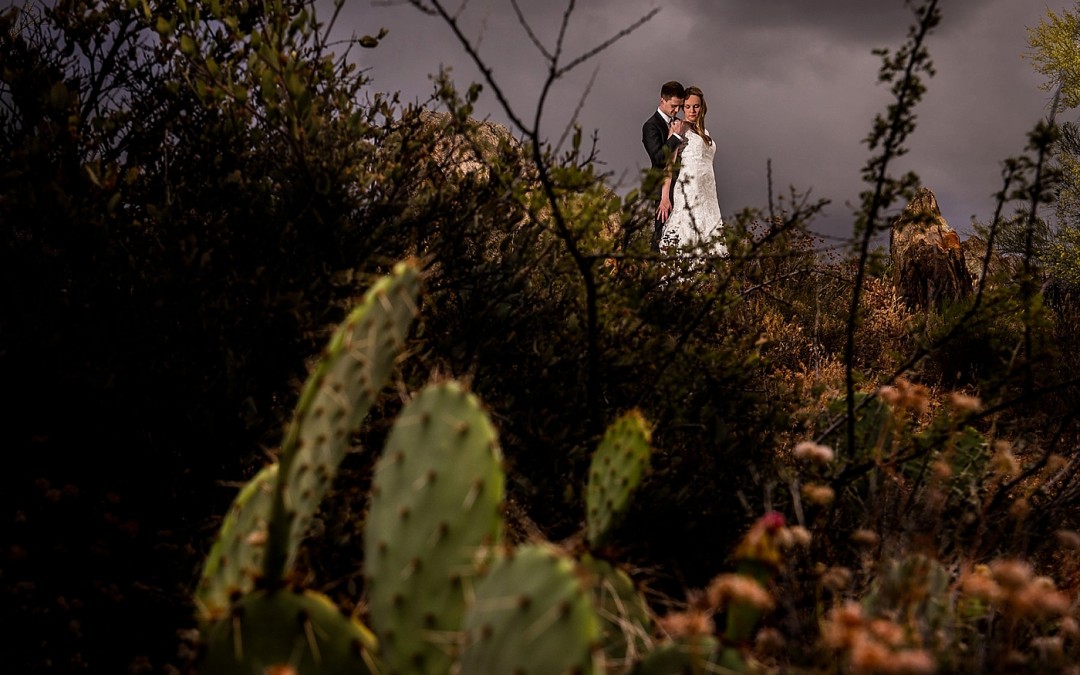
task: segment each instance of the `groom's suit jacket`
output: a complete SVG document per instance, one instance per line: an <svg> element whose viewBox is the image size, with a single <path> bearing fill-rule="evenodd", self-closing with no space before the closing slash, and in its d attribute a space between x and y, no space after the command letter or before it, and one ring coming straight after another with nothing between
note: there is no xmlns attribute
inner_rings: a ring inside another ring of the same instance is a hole
<svg viewBox="0 0 1080 675"><path fill-rule="evenodd" d="M642 130L642 142L649 156L654 169L663 170L668 160L682 143L682 139L674 135L668 137L668 125L659 111L654 111L653 115L644 123ZM656 201L662 198L659 189L655 196ZM673 187L677 173L677 167L672 182Z"/></svg>

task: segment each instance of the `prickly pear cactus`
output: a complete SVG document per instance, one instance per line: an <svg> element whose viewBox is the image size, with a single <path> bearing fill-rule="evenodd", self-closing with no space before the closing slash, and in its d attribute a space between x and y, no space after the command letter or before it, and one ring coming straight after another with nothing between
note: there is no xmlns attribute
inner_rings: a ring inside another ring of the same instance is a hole
<svg viewBox="0 0 1080 675"><path fill-rule="evenodd" d="M719 648L719 642L711 636L687 637L662 645L650 653L632 669L631 675L704 675L712 673L743 672L722 669L716 665L716 658Z"/></svg>
<svg viewBox="0 0 1080 675"><path fill-rule="evenodd" d="M638 410L631 410L609 426L592 459L586 491L586 533L589 544L594 550L601 546L629 508L630 499L647 469L651 458L651 432L644 418Z"/></svg>
<svg viewBox="0 0 1080 675"><path fill-rule="evenodd" d="M419 270L414 263L398 264L391 275L377 282L334 335L323 356L306 383L282 446L280 462L264 469L237 495L204 567L196 598L201 621L209 623L225 615L233 599L252 592L260 575L270 588L280 585L285 572L293 562L303 533L323 496L347 448L350 434L355 431L387 377L401 348L415 312L415 301L419 285Z"/></svg>
<svg viewBox="0 0 1080 675"><path fill-rule="evenodd" d="M397 264L391 275L380 280L366 293L361 303L335 332L322 358L305 384L281 449L279 478L274 496L264 574L270 587L279 583L293 562L311 518L325 495L350 443L350 437L357 429L389 376L394 363L403 346L416 311L416 298L419 288L419 269L414 263Z"/></svg>
<svg viewBox="0 0 1080 675"><path fill-rule="evenodd" d="M241 490L224 519L216 541L208 557L196 594L196 604L203 621L212 621L227 615L232 597L249 593L253 590L255 579L261 574L274 487L278 474L278 465L275 463L264 468Z"/></svg>
<svg viewBox="0 0 1080 675"><path fill-rule="evenodd" d="M373 672L370 654L375 645L371 634L358 623L345 616L325 597L311 592L297 593L288 589L253 593L232 607L228 619L217 622L205 638L205 649L199 669L200 675L234 675L238 673L269 673L286 672L298 675L362 675Z"/></svg>
<svg viewBox="0 0 1080 675"><path fill-rule="evenodd" d="M502 534L501 505L504 483L496 434L478 400L454 382L432 385L407 404L395 424L374 473L371 504L365 536L365 562L372 624L381 642L386 672L447 673L459 646L459 633L467 589L471 587L476 565Z"/></svg>
<svg viewBox="0 0 1080 675"><path fill-rule="evenodd" d="M604 671L610 673L625 672L648 651L651 642L652 620L643 596L637 591L632 580L626 573L606 562L585 554L579 562L580 571L588 581L601 629L601 642L604 660Z"/></svg>
<svg viewBox="0 0 1080 675"><path fill-rule="evenodd" d="M736 574L751 583L757 584L764 590L783 566L784 558L780 536L786 525L784 517L779 512L768 512L758 519L739 543L733 555L736 565ZM725 643L732 645L745 645L752 637L764 610L760 603L736 595L730 600L724 634Z"/></svg>
<svg viewBox="0 0 1080 675"><path fill-rule="evenodd" d="M573 560L549 546L529 545L517 549L494 564L490 572L476 583L474 597L465 617L463 627L468 642L461 660L461 673L525 673L537 675L598 672L600 628L588 589L583 586Z"/></svg>

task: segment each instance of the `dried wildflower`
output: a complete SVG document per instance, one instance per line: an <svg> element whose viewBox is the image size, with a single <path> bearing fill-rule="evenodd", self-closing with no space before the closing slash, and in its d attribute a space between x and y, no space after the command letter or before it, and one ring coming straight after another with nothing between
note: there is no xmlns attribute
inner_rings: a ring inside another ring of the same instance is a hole
<svg viewBox="0 0 1080 675"><path fill-rule="evenodd" d="M1059 454L1054 453L1047 458L1046 471L1050 474L1052 474L1062 470L1069 466L1069 459Z"/></svg>
<svg viewBox="0 0 1080 675"><path fill-rule="evenodd" d="M908 392L909 407L913 410L923 413L927 412L929 408L930 396L929 390L926 386L919 384L912 384Z"/></svg>
<svg viewBox="0 0 1080 675"><path fill-rule="evenodd" d="M1021 520L1027 517L1031 510L1030 502L1025 498L1022 497L1015 500L1009 509L1010 514L1015 518Z"/></svg>
<svg viewBox="0 0 1080 675"><path fill-rule="evenodd" d="M831 609L822 625L822 638L826 646L836 650L848 649L863 632L863 611L861 605L854 601L848 601L842 605Z"/></svg>
<svg viewBox="0 0 1080 675"><path fill-rule="evenodd" d="M1063 635L1073 638L1080 636L1080 623L1073 616L1065 616L1061 621L1059 628L1059 632Z"/></svg>
<svg viewBox="0 0 1080 675"><path fill-rule="evenodd" d="M904 628L889 619L879 618L870 621L867 627L869 633L882 643L893 647L897 647L903 644L905 640L905 633Z"/></svg>
<svg viewBox="0 0 1080 675"><path fill-rule="evenodd" d="M710 584L706 594L709 604L716 609L734 602L744 603L764 611L771 610L775 605L775 601L769 592L755 580L747 576L736 574L723 574L716 577Z"/></svg>
<svg viewBox="0 0 1080 675"><path fill-rule="evenodd" d="M933 658L927 651L919 649L905 649L894 652L891 665L887 672L908 675L922 675L937 672L937 667Z"/></svg>
<svg viewBox="0 0 1080 675"><path fill-rule="evenodd" d="M890 407L899 412L909 410L924 413L929 409L929 389L923 385L915 384L904 378L898 378L893 386L888 385L878 388L878 394Z"/></svg>
<svg viewBox="0 0 1080 675"><path fill-rule="evenodd" d="M786 646L786 642L781 633L775 628L767 627L760 630L755 637L755 651L759 654L777 654L782 653Z"/></svg>
<svg viewBox="0 0 1080 675"><path fill-rule="evenodd" d="M949 463L942 460L938 460L933 463L931 467L934 475L941 480L947 480L953 476L953 470Z"/></svg>
<svg viewBox="0 0 1080 675"><path fill-rule="evenodd" d="M861 528L854 531L851 536L852 543L869 548L877 545L880 539L878 534L872 530L864 528Z"/></svg>
<svg viewBox="0 0 1080 675"><path fill-rule="evenodd" d="M872 639L864 633L856 635L852 643L850 651L850 662L853 673L877 673L886 672L892 662L893 655L892 651L878 641Z"/></svg>
<svg viewBox="0 0 1080 675"><path fill-rule="evenodd" d="M994 602L1003 596L1003 590L993 578L989 569L986 565L979 565L970 573L964 576L960 587L965 594L984 600Z"/></svg>
<svg viewBox="0 0 1080 675"><path fill-rule="evenodd" d="M972 396L958 392L953 392L949 394L948 399L953 408L961 412L978 412L982 407L981 401L978 397Z"/></svg>
<svg viewBox="0 0 1080 675"><path fill-rule="evenodd" d="M1023 561L1008 559L1000 559L991 562L990 569L994 580L1003 588L1008 591L1017 590L1025 586L1032 580L1032 570L1029 564Z"/></svg>
<svg viewBox="0 0 1080 675"><path fill-rule="evenodd" d="M890 385L886 385L878 388L878 396L893 408L899 407L901 400L901 392L895 387Z"/></svg>
<svg viewBox="0 0 1080 675"><path fill-rule="evenodd" d="M802 486L802 494L805 499L810 502L819 505L828 505L835 499L835 493L833 489L826 485L814 483L809 483Z"/></svg>
<svg viewBox="0 0 1080 675"><path fill-rule="evenodd" d="M1064 548L1075 550L1080 550L1080 533L1071 530L1062 529L1055 531L1055 535L1060 545Z"/></svg>
<svg viewBox="0 0 1080 675"><path fill-rule="evenodd" d="M811 544L812 536L809 530L802 526L797 525L787 528L789 534L792 540L793 545L803 547L807 547Z"/></svg>
<svg viewBox="0 0 1080 675"><path fill-rule="evenodd" d="M1068 598L1056 589L1053 581L1047 577L1038 577L1030 583L1009 596L1006 603L1017 613L1027 616L1054 616L1061 615L1067 612L1070 604Z"/></svg>
<svg viewBox="0 0 1080 675"><path fill-rule="evenodd" d="M792 548L795 543L789 528L784 527L776 532L776 541L780 548L784 550Z"/></svg>
<svg viewBox="0 0 1080 675"><path fill-rule="evenodd" d="M990 466L991 470L1007 475L1015 474L1019 472L1020 468L1019 464L1012 452L1011 445L1008 441L1000 440L994 443L995 452L990 461Z"/></svg>
<svg viewBox="0 0 1080 675"><path fill-rule="evenodd" d="M835 592L841 591L848 587L852 579L852 573L849 569L839 566L835 566L830 568L821 576L821 581L824 586Z"/></svg>
<svg viewBox="0 0 1080 675"><path fill-rule="evenodd" d="M809 441L802 441L796 445L793 452L796 458L801 460L823 464L827 464L833 461L835 454L832 448L827 446Z"/></svg>
<svg viewBox="0 0 1080 675"><path fill-rule="evenodd" d="M691 609L685 612L672 613L659 618L658 623L665 632L673 638L692 637L713 634L714 628L710 614L697 609Z"/></svg>

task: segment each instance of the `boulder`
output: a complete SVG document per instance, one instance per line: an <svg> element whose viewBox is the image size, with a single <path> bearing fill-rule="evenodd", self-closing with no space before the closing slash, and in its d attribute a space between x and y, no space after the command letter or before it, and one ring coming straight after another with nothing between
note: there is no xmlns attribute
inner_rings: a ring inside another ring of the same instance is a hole
<svg viewBox="0 0 1080 675"><path fill-rule="evenodd" d="M893 271L893 281L909 308L926 309L939 306L943 300L955 300L971 295L973 288L972 276L967 267L959 236L942 217L935 195L930 189L924 187L919 189L900 215L893 222L890 235L890 249Z"/></svg>
<svg viewBox="0 0 1080 675"><path fill-rule="evenodd" d="M1006 256L1001 254L996 250L991 251L987 258L987 241L978 236L972 236L962 242L961 247L968 270L972 277L973 284L977 286L985 275L987 288L992 287L1003 279L1007 280L1016 278L1023 270L1023 260L1015 256Z"/></svg>

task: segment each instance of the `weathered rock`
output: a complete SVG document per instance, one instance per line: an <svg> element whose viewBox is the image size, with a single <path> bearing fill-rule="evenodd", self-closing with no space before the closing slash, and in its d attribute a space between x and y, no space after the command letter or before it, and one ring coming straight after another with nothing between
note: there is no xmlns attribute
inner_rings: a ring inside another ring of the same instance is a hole
<svg viewBox="0 0 1080 675"><path fill-rule="evenodd" d="M987 259L987 241L977 236L972 236L962 242L961 248L967 268L973 280L973 284L977 286L985 274L988 288L1001 280L1014 278L1022 268L1022 261L1014 257L1004 256L996 250L992 251Z"/></svg>
<svg viewBox="0 0 1080 675"><path fill-rule="evenodd" d="M890 238L890 250L893 267L893 280L908 306L915 308L927 308L939 306L943 300L956 300L970 295L973 289L972 276L967 267L959 236L942 217L935 195L930 189L924 187L919 189L911 201L893 223Z"/></svg>
<svg viewBox="0 0 1080 675"><path fill-rule="evenodd" d="M470 132L466 134L458 132L451 113L422 110L419 119L427 128L438 132L438 136L431 148L431 157L435 165L459 178L470 177L481 183L491 181L491 166L501 159L502 165L515 167L519 178L528 185L527 193L542 191L539 174L527 147L503 125L488 121L467 120L465 126ZM622 225L619 213L615 211L601 225L601 236L607 242L620 235ZM545 205L532 215L539 221L549 221L553 215L550 205ZM575 209L571 195L563 205L564 216L570 216ZM605 200L616 201L620 198L612 189L605 189Z"/></svg>

